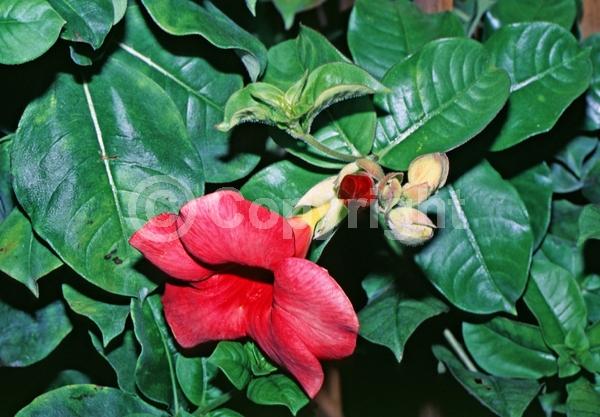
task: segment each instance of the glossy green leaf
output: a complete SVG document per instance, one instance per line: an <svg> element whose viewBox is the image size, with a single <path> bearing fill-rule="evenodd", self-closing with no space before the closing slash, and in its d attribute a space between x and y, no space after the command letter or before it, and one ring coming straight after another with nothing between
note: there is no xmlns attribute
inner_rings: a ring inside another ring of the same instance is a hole
<svg viewBox="0 0 600 417"><path fill-rule="evenodd" d="M14 136L15 135L10 135L0 138L0 223L11 213L16 203L12 188L12 177L10 163L10 150L11 142Z"/></svg>
<svg viewBox="0 0 600 417"><path fill-rule="evenodd" d="M65 386L83 384L88 384L92 383L91 378L87 375L80 371L72 369L66 369L59 372L53 379L47 387L45 391L49 391L60 388Z"/></svg>
<svg viewBox="0 0 600 417"><path fill-rule="evenodd" d="M555 156L556 162L552 164L552 175L554 191L560 193L568 193L576 191L580 189L584 186L584 179L587 169L587 162L598 146L598 140L594 138L582 136L578 136L572 140L561 150Z"/></svg>
<svg viewBox="0 0 600 417"><path fill-rule="evenodd" d="M180 387L186 396L191 402L200 407L208 405L211 401L222 392L211 385L211 381L217 375L217 367L204 358L199 357L189 358L178 354L176 361L176 372Z"/></svg>
<svg viewBox="0 0 600 417"><path fill-rule="evenodd" d="M232 410L226 408L222 408L220 409L214 410L207 414L207 417L243 417L242 415Z"/></svg>
<svg viewBox="0 0 600 417"><path fill-rule="evenodd" d="M285 112L284 91L272 85L262 82L256 82L248 85L232 94L227 101L224 109L223 122L217 126L221 131L225 132L240 124L250 122L284 126L290 117Z"/></svg>
<svg viewBox="0 0 600 417"><path fill-rule="evenodd" d="M97 49L101 46L114 23L115 13L112 0L47 0L52 6L62 17L66 22L65 28L61 35L62 39L78 42L84 42Z"/></svg>
<svg viewBox="0 0 600 417"><path fill-rule="evenodd" d="M525 302L536 318L542 330L544 338L552 348L564 344L568 333L584 327L587 321L587 309L580 290L574 278L567 270L545 260L541 260L535 257L531 267L531 277L524 298Z"/></svg>
<svg viewBox="0 0 600 417"><path fill-rule="evenodd" d="M152 31L138 7L133 6L128 9L125 25L125 37L119 44L119 49L114 56L146 75L163 87L175 103L185 123L190 138L202 160L206 181L219 183L233 181L245 176L258 164L260 157L250 152L231 152L239 146L232 141L231 135L217 130L214 126L222 121L225 104L230 95L242 87L242 80L240 76L220 72L208 63L191 52L186 53L177 50L176 46L169 42L172 38L159 37Z"/></svg>
<svg viewBox="0 0 600 417"><path fill-rule="evenodd" d="M200 35L218 48L227 49L234 49L240 57L252 80L256 80L263 71L266 65L266 48L259 40L239 26L209 1L204 1L202 6L190 0L142 0L142 2L156 23L165 31L171 34L180 36L189 35Z"/></svg>
<svg viewBox="0 0 600 417"><path fill-rule="evenodd" d="M104 65L100 74L82 83L67 74L60 75L46 94L29 105L22 119L12 147L15 192L30 218L35 230L69 266L89 281L109 292L136 297L142 288L153 288L157 286L134 268L141 257L128 243L129 236L149 218L164 211L176 212L182 204L203 192L202 166L175 105L160 87L141 73L115 58Z"/></svg>
<svg viewBox="0 0 600 417"><path fill-rule="evenodd" d="M540 389L540 385L536 381L532 380L510 379L506 378L494 377L478 372L472 372L464 368L463 366L453 354L445 348L440 346L434 346L433 351L436 358L444 363L449 369L452 374L468 392L476 398L485 406L501 417L521 417L531 402L536 396Z"/></svg>
<svg viewBox="0 0 600 417"><path fill-rule="evenodd" d="M440 217L435 237L417 256L416 260L432 283L456 306L470 312L483 314L501 311L515 312L514 305L525 289L532 250L533 240L526 208L515 189L496 172L488 163L484 161L433 197L424 209L437 210Z"/></svg>
<svg viewBox="0 0 600 417"><path fill-rule="evenodd" d="M339 103L323 111L317 118L312 127L312 134L318 141L339 152L356 155L367 155L371 149L374 137L376 124L376 115L370 100L366 98L358 98ZM335 62L350 62L324 36L313 30L302 26L299 35L295 40L288 40L276 45L269 50L268 57L269 64L265 73L263 81L273 84L282 89L286 89L303 76L306 71L311 71L324 64ZM277 143L284 147L292 154L316 166L340 168L346 163L332 159L321 152L283 133L275 132L273 136Z"/></svg>
<svg viewBox="0 0 600 417"><path fill-rule="evenodd" d="M584 207L579 218L579 231L580 235L578 241L579 245L583 243L589 239L600 239L600 205L595 205L591 204Z"/></svg>
<svg viewBox="0 0 600 417"><path fill-rule="evenodd" d="M595 274L591 274L581 281L581 289L584 300L585 300L588 312L588 320L594 323L600 321L600 275Z"/></svg>
<svg viewBox="0 0 600 417"><path fill-rule="evenodd" d="M40 361L50 354L71 331L72 327L64 307L60 300L44 305L35 304L26 306L25 310L7 303L4 298L7 294L3 294L4 297L0 298L0 327L2 331L0 335L0 366L11 367L25 367Z"/></svg>
<svg viewBox="0 0 600 417"><path fill-rule="evenodd" d="M124 331L126 321L129 315L129 306L126 304L120 304L98 300L90 297L86 295L74 288L64 283L62 289L65 300L73 311L88 318L94 322L101 331L103 340L103 346L106 347L109 342Z"/></svg>
<svg viewBox="0 0 600 417"><path fill-rule="evenodd" d="M584 197L589 201L596 204L600 204L600 148L599 146L593 156L586 162L584 175L583 186L581 191Z"/></svg>
<svg viewBox="0 0 600 417"><path fill-rule="evenodd" d="M576 242L565 239L549 233L545 238L543 243L536 255L539 259L547 260L569 271L575 278L579 278L583 272L585 267L583 253L580 247L577 246Z"/></svg>
<svg viewBox="0 0 600 417"><path fill-rule="evenodd" d="M125 416L139 414L150 416L165 417L169 415L144 402L138 397L113 388L90 385L72 385L49 392L38 397L31 403L19 412L15 417L76 417L83 416L90 417Z"/></svg>
<svg viewBox="0 0 600 417"><path fill-rule="evenodd" d="M453 12L462 22L466 32L470 38L476 32L480 25L481 20L486 13L498 0L459 0L455 2Z"/></svg>
<svg viewBox="0 0 600 417"><path fill-rule="evenodd" d="M159 295L153 295L142 301L135 299L131 299L131 315L134 325L134 329L136 337L141 346L141 353L138 359L135 371L136 384L142 393L153 400L167 405L176 404L178 400L177 381L175 365L175 357L176 349L170 337L170 333L164 320L162 307Z"/></svg>
<svg viewBox="0 0 600 417"><path fill-rule="evenodd" d="M541 21L555 23L563 27L568 30L572 28L577 13L575 0L502 0L497 2L489 11L486 16L488 27L495 30L513 23Z"/></svg>
<svg viewBox="0 0 600 417"><path fill-rule="evenodd" d="M276 371L277 369L263 354L255 343L251 342L247 342L244 347L245 347L248 357L251 371L253 375L258 376L264 376L272 373Z"/></svg>
<svg viewBox="0 0 600 417"><path fill-rule="evenodd" d="M552 207L551 223L550 225L549 232L557 236L570 241L576 242L579 236L578 222L583 206L576 205L567 200L554 200Z"/></svg>
<svg viewBox="0 0 600 417"><path fill-rule="evenodd" d="M207 360L221 369L233 385L239 390L243 389L250 381L251 377L250 364L248 356L243 344L238 342L224 341L220 341L212 354Z"/></svg>
<svg viewBox="0 0 600 417"><path fill-rule="evenodd" d="M138 356L138 349L135 337L134 332L130 330L126 330L123 334L111 342L107 348L103 347L101 342L94 334L90 332L92 343L98 352L110 365L116 374L119 388L124 391L133 394L137 393L135 377L135 372Z"/></svg>
<svg viewBox="0 0 600 417"><path fill-rule="evenodd" d="M114 13L114 17L113 21L115 25L116 24L125 16L127 9L128 1L126 0L112 0Z"/></svg>
<svg viewBox="0 0 600 417"><path fill-rule="evenodd" d="M257 0L245 0L246 4L246 5L253 16L256 16L256 6Z"/></svg>
<svg viewBox="0 0 600 417"><path fill-rule="evenodd" d="M511 184L515 187L527 209L534 238L534 248L538 247L542 241L546 233L550 220L553 186L551 172L547 164L544 162L521 173L510 180Z"/></svg>
<svg viewBox="0 0 600 417"><path fill-rule="evenodd" d="M247 181L241 189L241 191L245 198L259 203L287 217L293 213L293 209L295 205L306 192L316 184L330 176L329 174L316 172L309 170L291 162L284 160L273 164L258 172Z"/></svg>
<svg viewBox="0 0 600 417"><path fill-rule="evenodd" d="M45 53L57 40L65 22L46 0L1 0L0 5L0 50L0 64L20 64L34 59Z"/></svg>
<svg viewBox="0 0 600 417"><path fill-rule="evenodd" d="M539 327L513 321L502 317L498 317L484 324L477 324L463 323L463 335L466 346L478 365L488 372L499 377L536 379L557 374L557 363L556 358L546 346Z"/></svg>
<svg viewBox="0 0 600 417"><path fill-rule="evenodd" d="M600 393L596 391L592 385L581 376L578 380L567 385L567 392L568 394L566 407L567 417L594 417L598 416L598 410L600 410Z"/></svg>
<svg viewBox="0 0 600 417"><path fill-rule="evenodd" d="M37 281L63 264L34 234L30 222L19 208L14 208L9 216L0 223L0 270L24 285L35 295L39 294Z"/></svg>
<svg viewBox="0 0 600 417"><path fill-rule="evenodd" d="M276 8L282 16L284 21L285 27L286 29L290 29L294 21L295 15L301 12L315 7L319 5L326 0L272 0Z"/></svg>
<svg viewBox="0 0 600 417"><path fill-rule="evenodd" d="M459 37L465 34L459 19L453 14L449 12L433 14L424 13L412 2L405 0L379 0L376 6L369 0L357 0L350 18L348 32L348 44L355 61L377 78L382 78L388 69L409 55L416 52L427 43L433 40L448 37Z"/></svg>
<svg viewBox="0 0 600 417"><path fill-rule="evenodd" d="M505 69L509 74L511 80L509 105L501 129L492 146L492 150L501 150L511 147L532 136L550 130L573 100L583 93L589 85L592 70L589 55L589 50L581 48L574 37L566 30L557 25L549 23L538 22L529 24L521 23L508 25L499 30L487 41L486 46L493 56L493 61L497 67Z"/></svg>
<svg viewBox="0 0 600 417"><path fill-rule="evenodd" d="M295 416L301 408L308 404L309 399L296 382L285 375L279 374L253 379L249 384L247 390L247 397L252 401L258 404L269 405L285 405L291 412Z"/></svg>
<svg viewBox="0 0 600 417"><path fill-rule="evenodd" d="M393 93L376 96L376 103L389 114L380 117L373 151L380 159L380 163L389 168L404 170L415 157L427 153L448 151L466 142L482 130L498 113L508 97L509 81L505 71L494 67L489 55L479 43L465 39L442 39L428 44L418 52L392 67L382 80L383 84L391 89Z"/></svg>
<svg viewBox="0 0 600 417"><path fill-rule="evenodd" d="M409 299L399 291L394 278L374 275L366 278L363 282L363 288L367 291L368 303L359 313L360 335L371 342L388 347L394 354L399 363L402 359L405 345L414 331L425 321L448 310L444 303L433 297L429 297L422 299Z"/></svg>
<svg viewBox="0 0 600 417"><path fill-rule="evenodd" d="M584 41L583 46L591 48L590 55L593 69L590 87L586 94L586 113L585 128L588 130L596 130L600 129L600 34L593 34Z"/></svg>

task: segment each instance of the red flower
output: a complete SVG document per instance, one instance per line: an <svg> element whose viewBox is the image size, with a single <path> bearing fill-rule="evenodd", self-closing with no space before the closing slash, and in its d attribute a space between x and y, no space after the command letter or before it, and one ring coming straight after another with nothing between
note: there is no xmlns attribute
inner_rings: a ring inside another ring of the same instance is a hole
<svg viewBox="0 0 600 417"><path fill-rule="evenodd" d="M366 173L358 173L354 174L348 174L343 177L340 183L338 193L338 198L342 199L347 206L352 201L357 202L360 206L365 207L369 206L376 198L374 182L373 178Z"/></svg>
<svg viewBox="0 0 600 417"><path fill-rule="evenodd" d="M167 321L180 345L187 348L209 341L252 337L271 359L289 370L312 398L316 395L323 383L323 372L318 359L338 359L350 355L355 347L358 328L358 320L351 304L341 288L325 269L304 258L313 232L306 224L296 220L291 222L263 207L245 200L239 193L222 190L191 201L182 208L179 215L164 213L152 219L132 236L130 243L154 264L179 282L167 283L163 301Z"/></svg>

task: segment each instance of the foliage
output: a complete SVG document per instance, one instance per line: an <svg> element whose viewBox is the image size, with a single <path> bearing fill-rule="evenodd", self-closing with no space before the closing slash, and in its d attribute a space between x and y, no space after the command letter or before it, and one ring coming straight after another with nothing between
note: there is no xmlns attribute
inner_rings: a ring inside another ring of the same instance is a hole
<svg viewBox="0 0 600 417"><path fill-rule="evenodd" d="M0 85L5 92L0 134L0 381L44 371L53 377L8 403L12 391L0 395L0 416L233 417L260 415L315 415L323 400L312 402L282 362L250 340L221 340L189 350L177 345L160 301L167 275L151 265L129 243L130 236L158 213L177 213L186 202L223 187L237 187L245 197L289 218L306 220L318 234L306 257L325 266L346 291L358 314L361 340L352 359L330 365L341 369L346 415L364 416L357 404L367 402L371 415L386 415L380 400L351 386L389 396L395 415L412 415L401 390L427 377L430 398L435 396L435 384L453 379L484 406L467 402L465 413L514 417L544 415L600 416L600 67L600 33L583 39L579 31L580 2L573 0L455 0L452 11L423 13L418 0L356 0L348 11L336 0L68 0L0 0ZM388 369L411 369L390 381L360 381L359 362L382 380ZM355 201L339 192L347 175L355 176L345 195L354 195L365 182L373 193ZM89 364L74 366L63 353L73 342ZM327 382L322 397L332 396Z"/></svg>

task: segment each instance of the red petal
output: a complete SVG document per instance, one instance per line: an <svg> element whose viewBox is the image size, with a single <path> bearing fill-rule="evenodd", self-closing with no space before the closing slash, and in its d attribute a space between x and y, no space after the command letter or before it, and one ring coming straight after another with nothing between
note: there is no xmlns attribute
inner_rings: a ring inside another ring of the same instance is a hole
<svg viewBox="0 0 600 417"><path fill-rule="evenodd" d="M129 243L138 250L151 262L167 274L175 278L192 281L203 279L213 274L214 272L202 266L191 257L184 248L179 238L177 231L177 215L169 213L163 213L151 219L130 238Z"/></svg>
<svg viewBox="0 0 600 417"><path fill-rule="evenodd" d="M318 360L340 358L350 355L354 351L358 330L358 320L351 304L343 291L326 270L307 260L296 258L288 258L281 263L275 271L275 280L273 292L273 307L270 317L259 317L250 324L250 334L273 360L285 366L301 384L310 397L314 397L321 387L323 380L323 372Z"/></svg>
<svg viewBox="0 0 600 417"><path fill-rule="evenodd" d="M178 343L185 348L193 347L204 342L228 339L235 339L247 336L247 324L249 316L265 315L262 313L270 310L272 298L272 288L271 284L228 274L218 274L191 286L178 286L167 283L163 297L163 302L166 319Z"/></svg>
<svg viewBox="0 0 600 417"><path fill-rule="evenodd" d="M287 220L293 229L294 236L295 250L295 256L301 258L305 258L308 252L310 245L312 241L313 231L311 227L299 217L293 217Z"/></svg>
<svg viewBox="0 0 600 417"><path fill-rule="evenodd" d="M203 261L211 264L234 263L271 269L284 259L295 255L294 235L291 227L282 216L263 207L244 199L239 193L231 191L219 191L194 200L185 205L181 210L178 221L180 237L187 250Z"/></svg>

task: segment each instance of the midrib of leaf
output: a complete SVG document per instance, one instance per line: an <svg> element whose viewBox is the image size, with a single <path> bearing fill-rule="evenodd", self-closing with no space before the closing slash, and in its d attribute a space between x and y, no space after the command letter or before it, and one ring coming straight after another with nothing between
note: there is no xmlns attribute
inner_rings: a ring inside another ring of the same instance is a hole
<svg viewBox="0 0 600 417"><path fill-rule="evenodd" d="M136 50L136 49L124 43L118 43L119 47L134 57L140 60L147 65L183 88L191 94L199 98L212 107L223 113L224 108L206 96L201 94L189 85L155 62L149 57Z"/></svg>
<svg viewBox="0 0 600 417"><path fill-rule="evenodd" d="M470 245L472 248L479 263L483 266L484 271L488 279L494 286L504 301L510 306L510 302L502 292L493 277L489 270L478 243L465 213L463 210L457 195L453 186L449 184L448 188L453 207L455 208L457 216L463 225Z"/></svg>
<svg viewBox="0 0 600 417"><path fill-rule="evenodd" d="M340 136L342 139L346 144L351 151L352 155L362 155L362 154L354 145L350 140L336 118L332 115L330 110L326 109L325 111L327 115L331 120L336 129L340 134Z"/></svg>
<svg viewBox="0 0 600 417"><path fill-rule="evenodd" d="M172 388L173 402L173 407L176 413L179 411L179 403L177 393L176 380L176 376L175 369L172 362L171 353L170 349L166 340L166 338L161 329L160 325L161 321L157 314L153 305L150 299L147 300L154 322L159 334L165 353L169 369L171 388Z"/></svg>
<svg viewBox="0 0 600 417"><path fill-rule="evenodd" d="M379 152L377 154L381 159L396 146L431 120L441 114L459 99L466 95L484 76L489 74L494 71L489 71L478 77L463 90L458 92L449 100L430 113L424 113L423 117L415 122L411 127L402 132ZM395 118L392 114L391 116L397 129L400 130L399 126L398 126ZM418 87L416 88L417 94L420 94Z"/></svg>
<svg viewBox="0 0 600 417"><path fill-rule="evenodd" d="M521 347L528 350L544 354L545 355L551 354L550 352L537 349L530 346L527 346L515 340L496 330L489 327L487 327L488 330L493 333L506 340L510 343L518 347Z"/></svg>
<svg viewBox="0 0 600 417"><path fill-rule="evenodd" d="M555 70L566 66L574 61L579 59L588 52L584 50L571 58L560 62L559 64L551 66L545 70L525 80L511 86L511 93L522 89L535 82L540 80Z"/></svg>
<svg viewBox="0 0 600 417"><path fill-rule="evenodd" d="M118 197L118 193L109 162L109 158L106 152L103 135L100 127L92 97L89 90L88 83L84 81L83 86L84 93L96 135L96 137L100 150L102 160L108 180L112 195L114 204L118 218L122 236L124 242L128 241L126 230L123 220L124 216L121 209Z"/></svg>

